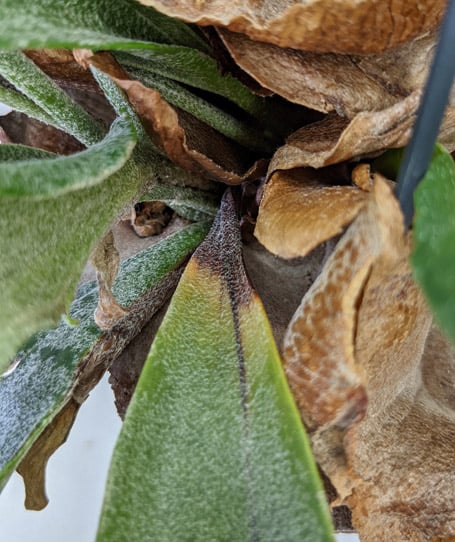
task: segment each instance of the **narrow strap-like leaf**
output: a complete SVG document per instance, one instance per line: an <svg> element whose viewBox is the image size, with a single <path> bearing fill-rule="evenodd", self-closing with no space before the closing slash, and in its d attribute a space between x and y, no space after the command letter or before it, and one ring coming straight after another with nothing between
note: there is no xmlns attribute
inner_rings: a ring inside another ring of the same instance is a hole
<svg viewBox="0 0 455 542"><path fill-rule="evenodd" d="M16 51L0 51L0 74L31 100L50 117L53 119L53 124L72 135L87 146L99 142L102 137L102 131L93 118L78 105L29 59L23 53Z"/></svg>
<svg viewBox="0 0 455 542"><path fill-rule="evenodd" d="M41 432L63 405L74 385L74 376L77 366L85 356L90 356L97 344L103 342L103 333L94 323L93 314L97 305L98 291L96 282L83 284L70 310L70 316L78 325L70 325L64 318L55 329L37 334L16 358L20 363L14 371L0 378L0 483L0 488L4 485L11 473ZM203 239L208 229L207 223L199 223L188 227L123 262L113 288L117 298L123 306L130 306L148 291L158 288L165 277L181 264ZM131 325L116 334L111 334L105 341L105 356L111 351L119 351L130 338L135 326ZM146 322L151 316L151 307L142 318Z"/></svg>
<svg viewBox="0 0 455 542"><path fill-rule="evenodd" d="M158 540L162 542L266 541L309 542L333 541L328 511L305 433L284 376L269 324L262 305L249 283L242 265L240 236L232 198L228 195L208 236L188 265L153 344L129 408L113 457L97 542Z"/></svg>
<svg viewBox="0 0 455 542"><path fill-rule="evenodd" d="M228 74L221 76L219 67L214 59L208 55L196 50L180 46L163 44L150 44L147 48L125 52L116 52L115 55L121 64L157 74L194 87L218 94L230 100L254 117L264 121L267 114L264 100L250 92L239 80Z"/></svg>
<svg viewBox="0 0 455 542"><path fill-rule="evenodd" d="M0 86L0 102L1 102L9 106L13 109L21 112L29 116L47 124L54 125L58 124L53 117L48 114L32 100L18 92Z"/></svg>
<svg viewBox="0 0 455 542"><path fill-rule="evenodd" d="M24 49L52 47L74 48L79 47L111 49L125 47L140 47L140 41L145 40L178 44L207 51L207 46L204 40L186 24L161 14L153 9L142 6L133 0L117 0L114 7L110 0L81 0L70 2L63 0L42 0L31 6L27 0L3 0L0 5L0 19L3 23L0 41L0 49Z"/></svg>
<svg viewBox="0 0 455 542"><path fill-rule="evenodd" d="M0 196L21 196L38 197L55 196L72 191L96 185L120 169L130 157L136 143L136 132L130 121L124 118L119 118L114 121L108 134L104 140L77 154L45 159L0 163Z"/></svg>
<svg viewBox="0 0 455 542"><path fill-rule="evenodd" d="M201 98L171 79L128 66L127 70L129 74L140 81L145 85L158 91L167 102L191 114L229 138L252 150L260 152L271 152L275 146L267 139L265 132L256 128L247 122L239 119Z"/></svg>

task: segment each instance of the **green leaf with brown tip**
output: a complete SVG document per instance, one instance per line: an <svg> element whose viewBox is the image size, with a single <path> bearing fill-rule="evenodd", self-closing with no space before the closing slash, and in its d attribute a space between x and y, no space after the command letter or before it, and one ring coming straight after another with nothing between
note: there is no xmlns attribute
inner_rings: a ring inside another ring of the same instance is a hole
<svg viewBox="0 0 455 542"><path fill-rule="evenodd" d="M261 303L248 281L242 263L240 235L232 197L228 192L210 233L189 262L154 342L128 411L112 462L97 542L158 540L162 542L257 541L320 542L333 541L329 516L322 489L304 430L286 382L267 318Z"/></svg>

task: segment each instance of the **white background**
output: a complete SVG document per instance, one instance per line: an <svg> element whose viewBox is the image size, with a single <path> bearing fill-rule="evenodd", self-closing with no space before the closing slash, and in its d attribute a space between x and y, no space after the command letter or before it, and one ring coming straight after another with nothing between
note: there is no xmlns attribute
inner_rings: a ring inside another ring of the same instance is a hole
<svg viewBox="0 0 455 542"><path fill-rule="evenodd" d="M120 421L115 411L112 393L106 379L97 387L86 402L81 408L68 440L54 455L49 461L47 481L47 493L51 503L41 512L26 511L23 507L24 493L22 479L15 473L0 496L0 542L94 542L110 458L120 427ZM358 540L357 535L337 535L338 542L353 542Z"/></svg>

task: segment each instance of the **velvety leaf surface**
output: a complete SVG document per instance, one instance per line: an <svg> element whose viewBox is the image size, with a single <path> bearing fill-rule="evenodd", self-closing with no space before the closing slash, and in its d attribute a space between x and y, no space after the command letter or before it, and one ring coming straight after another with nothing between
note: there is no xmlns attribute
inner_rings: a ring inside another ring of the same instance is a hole
<svg viewBox="0 0 455 542"><path fill-rule="evenodd" d="M2 309L0 313L0 370L4 370L8 362L24 340L38 330L55 324L72 295L82 270L97 241L104 233L123 207L133 198L145 181L154 176L154 168L167 161L154 153L144 134L139 132L139 142L132 156L121 169L94 186L88 186L66 194L44 197L27 208L27 221L19 220L26 199L19 196L1 196L0 201L0 230L2 234L0 242L1 261L0 268L0 302ZM141 129L129 105L116 88L109 87L109 83L104 80L104 87L122 119L117 122L117 128L129 126L121 137L124 145L129 138L129 153L134 142L134 132ZM109 168L111 149L106 152L99 150L97 168L103 163ZM23 163L21 159L16 166L10 161L2 167L20 169ZM75 171L64 171L74 179ZM48 160L52 170L53 160ZM82 186L84 179L78 179Z"/></svg>
<svg viewBox="0 0 455 542"><path fill-rule="evenodd" d="M421 2L403 0L382 2L371 0L360 2L353 0L337 0L336 9L330 0L308 0L304 1L282 0L268 0L261 2L250 0L236 0L231 2L228 10L222 0L217 0L208 2L195 0L139 0L144 4L152 6L166 14L186 21L204 25L224 26L233 31L245 33L253 39L273 43L282 47L291 47L297 49L346 53L371 53L394 47L407 40L435 28L442 17L446 3L442 1L432 2L428 0Z"/></svg>
<svg viewBox="0 0 455 542"><path fill-rule="evenodd" d="M164 16L153 10L144 8L132 0L122 0L114 5L108 0L84 0L76 2L70 2L66 0L45 0L34 5L32 10L27 0L4 0L0 7L0 19L9 22L3 26L0 42L0 49L36 49L46 47L86 47L107 49L124 47L131 48L139 48L147 41L177 44L203 50L207 49L205 42L186 25Z"/></svg>
<svg viewBox="0 0 455 542"><path fill-rule="evenodd" d="M382 179L376 178L374 188L366 204L340 241L316 281L304 297L291 322L285 339L284 354L287 374L302 417L311 429L311 438L316 458L338 492L337 504L347 504L351 508L353 522L363 542L452 540L455 535L454 500L454 474L455 404L451 393L455 380L455 352L440 332L431 325L431 315L420 290L413 278L408 259L411 245L409 237L404 236L403 219L397 202Z"/></svg>
<svg viewBox="0 0 455 542"><path fill-rule="evenodd" d="M15 361L17 366L0 378L0 402L2 406L0 418L0 487L5 484L11 473L36 439L59 411L71 395L78 405L83 401L102 375L108 365L161 305L169 294L169 287L175 286L177 276L170 275L202 240L208 229L207 225L195 224L167 238L123 262L113 288L114 295L123 306L132 308L127 317L109 332L103 332L95 324L93 316L98 300L98 289L95 281L85 283L79 290L76 300L72 303L69 313L72 324L65 317L55 329L37 334L18 355Z"/></svg>
<svg viewBox="0 0 455 542"><path fill-rule="evenodd" d="M304 433L283 375L278 355L264 311L243 270L239 229L231 197L228 192L210 234L189 263L158 333L126 415L122 431L114 454L98 536L99 541L158 539L162 541L187 540L263 540L312 541L333 540L324 500Z"/></svg>
<svg viewBox="0 0 455 542"><path fill-rule="evenodd" d="M97 185L123 167L132 154L137 139L134 127L130 120L118 118L113 123L109 133L103 141L92 146L87 150L72 156L49 158L38 160L20 160L21 151L13 162L0 163L0 197L29 197L38 198L55 197L72 191L84 189ZM14 154L15 146L10 150Z"/></svg>
<svg viewBox="0 0 455 542"><path fill-rule="evenodd" d="M87 146L97 143L102 137L103 132L94 119L77 104L28 58L20 51L1 51L0 56L0 74L36 104L37 108L42 109L50 119L49 123L73 135ZM40 119L46 122L46 118L40 115ZM35 112L29 109L30 114Z"/></svg>

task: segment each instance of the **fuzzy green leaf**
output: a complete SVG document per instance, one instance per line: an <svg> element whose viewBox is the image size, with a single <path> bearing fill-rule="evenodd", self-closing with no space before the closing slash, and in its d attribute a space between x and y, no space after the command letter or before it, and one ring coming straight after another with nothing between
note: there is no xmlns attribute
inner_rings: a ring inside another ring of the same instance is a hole
<svg viewBox="0 0 455 542"><path fill-rule="evenodd" d="M73 387L75 370L82 359L95 348L96 344L103 341L105 334L95 325L93 314L97 304L98 292L96 282L90 282L82 286L68 313L79 324L71 325L65 317L55 329L37 334L17 357L19 364L13 371L0 378L0 403L2 407L0 414L0 488L4 485L11 473L45 427L62 407ZM115 296L123 306L130 306L148 291L158 287L168 274L183 262L202 240L208 229L207 224L194 224L123 262L113 288ZM109 348L116 344L117 350L132 337L124 330L109 336ZM151 314L149 308L144 319L149 320Z"/></svg>
<svg viewBox="0 0 455 542"><path fill-rule="evenodd" d="M41 0L31 5L27 0L2 0L0 7L0 20L4 22L0 36L0 49L27 49L51 47L78 48L83 47L96 49L129 48L141 48L141 41L153 41L182 45L207 51L206 43L188 26L174 19L164 16L151 8L147 8L132 0L117 0L114 5L110 0Z"/></svg>
<svg viewBox="0 0 455 542"><path fill-rule="evenodd" d="M414 194L415 211L413 227L414 250L412 256L412 260L415 276L423 289L438 321L448 334L455 342L455 183L455 163L451 156L441 145L436 145L430 166L424 178Z"/></svg>
<svg viewBox="0 0 455 542"><path fill-rule="evenodd" d="M54 119L33 101L20 93L11 89L8 89L0 86L0 102L9 106L13 109L21 112L46 124L54 125Z"/></svg>
<svg viewBox="0 0 455 542"><path fill-rule="evenodd" d="M134 78L139 80L145 85L158 91L166 101L192 115L229 138L249 149L260 152L271 152L274 148L265 131L256 127L245 120L240 120L229 113L205 100L171 79L133 67L127 67L128 73Z"/></svg>
<svg viewBox="0 0 455 542"><path fill-rule="evenodd" d="M215 59L199 51L180 46L163 44L151 44L147 49L115 53L116 58L122 65L169 78L184 84L220 95L232 101L252 116L266 122L268 113L264 100L255 95L244 86L239 80L228 74L221 76L219 67Z"/></svg>
<svg viewBox="0 0 455 542"><path fill-rule="evenodd" d="M77 104L64 92L41 70L28 58L23 53L16 51L0 51L0 74L31 100L52 120L48 122L69 133L88 146L100 141L103 134L101 129L90 115ZM45 117L40 119L45 121Z"/></svg>
<svg viewBox="0 0 455 542"><path fill-rule="evenodd" d="M194 221L213 219L217 212L219 205L219 199L214 194L203 192L194 188L164 184L158 183L152 190L142 197L142 201L148 201L157 200L165 202L168 206L184 218Z"/></svg>
<svg viewBox="0 0 455 542"><path fill-rule="evenodd" d="M72 191L97 185L120 169L130 157L136 143L136 132L133 125L128 119L117 118L113 123L109 132L105 139L99 143L92 146L87 150L70 156L65 156L36 160L20 160L13 162L0 163L0 197L11 196L30 196L38 198L61 195ZM13 149L16 145L10 145Z"/></svg>
<svg viewBox="0 0 455 542"><path fill-rule="evenodd" d="M147 181L157 178L161 169L169 167L169 162L154 152L146 138L141 135L130 158L121 169L94 186L89 186L54 197L44 197L36 201L27 200L22 197L12 196L0 196L0 252L2 256L0 262L0 373L4 369L23 341L40 329L52 326L59 319L72 295L89 255L111 223ZM116 93L106 84L107 94L112 94L114 109L125 111L121 124L128 121L133 127L141 123L133 119L129 104L117 88ZM108 163L110 158L107 154L102 160ZM100 84L106 83L106 78L100 78ZM12 161L5 165L14 165Z"/></svg>
<svg viewBox="0 0 455 542"><path fill-rule="evenodd" d="M240 235L232 198L228 193L209 236L199 248L188 265L154 342L131 403L114 453L97 540L103 542L157 540L161 542L188 541L267 541L312 542L333 541L328 511L308 442L284 375L268 321L261 303L249 283L242 265Z"/></svg>

